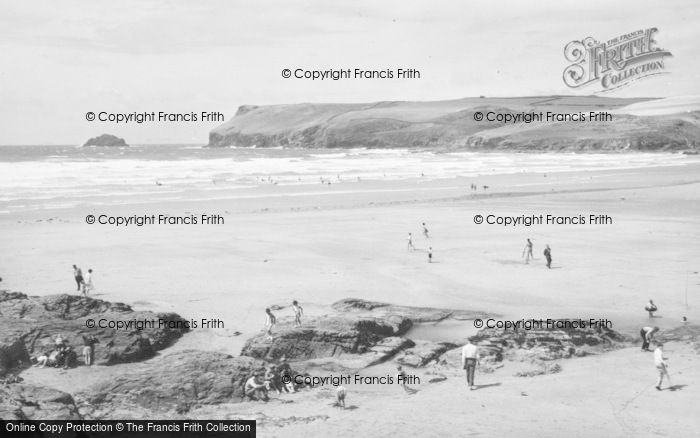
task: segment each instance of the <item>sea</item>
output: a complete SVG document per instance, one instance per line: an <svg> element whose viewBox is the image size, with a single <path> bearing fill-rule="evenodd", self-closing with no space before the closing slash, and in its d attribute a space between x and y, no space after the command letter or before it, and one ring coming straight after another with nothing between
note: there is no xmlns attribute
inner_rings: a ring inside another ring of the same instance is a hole
<svg viewBox="0 0 700 438"><path fill-rule="evenodd" d="M90 199L91 204L111 205L126 203L136 195L154 202L180 199L195 191L199 197L215 199L242 196L252 187L293 185L346 184L354 190L363 190L356 183L371 180L398 180L416 178L436 179L525 172L559 172L589 170L642 168L649 166L679 166L700 162L700 157L675 153L521 153L442 151L411 149L329 149L243 148L239 147L211 148L194 145L140 145L118 148L106 147L38 146L0 146L0 215L28 209L71 208Z"/></svg>

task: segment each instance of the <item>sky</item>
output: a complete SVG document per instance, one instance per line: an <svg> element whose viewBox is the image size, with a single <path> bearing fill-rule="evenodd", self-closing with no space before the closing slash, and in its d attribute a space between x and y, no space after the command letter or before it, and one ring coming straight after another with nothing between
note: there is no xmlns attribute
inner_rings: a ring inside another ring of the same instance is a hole
<svg viewBox="0 0 700 438"><path fill-rule="evenodd" d="M322 0L292 1L178 0L0 1L0 144L81 144L91 137L107 132L125 138L129 144L178 143L205 144L216 122L171 122L139 124L120 124L86 121L86 112L124 113L161 111L172 113L215 111L231 119L239 106L308 102L369 102L393 100L437 100L476 96L512 96L593 93L593 89L569 89L562 81L562 71L568 64L562 51L568 42L588 37L605 40L640 29L658 27L657 44L674 55L664 61L670 74L645 79L605 95L618 97L683 96L700 94L700 50L700 2L694 0L658 1L573 1L473 0L461 3L451 0L407 1L355 0L342 3ZM421 79L314 81L282 78L284 68L317 70L355 68L374 70L413 68L420 70Z"/></svg>

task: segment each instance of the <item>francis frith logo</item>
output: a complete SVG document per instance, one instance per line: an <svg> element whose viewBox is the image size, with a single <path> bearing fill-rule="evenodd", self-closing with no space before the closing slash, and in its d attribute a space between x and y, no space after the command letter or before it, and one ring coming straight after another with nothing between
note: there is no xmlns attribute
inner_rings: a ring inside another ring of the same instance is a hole
<svg viewBox="0 0 700 438"><path fill-rule="evenodd" d="M655 38L658 28L650 28L621 35L605 42L600 42L591 37L572 41L565 46L564 53L567 60L572 63L563 71L563 79L566 85L571 88L578 88L590 85L599 84L603 91L610 91L627 85L634 81L650 76L668 73L663 58L673 56L670 52L659 47Z"/></svg>

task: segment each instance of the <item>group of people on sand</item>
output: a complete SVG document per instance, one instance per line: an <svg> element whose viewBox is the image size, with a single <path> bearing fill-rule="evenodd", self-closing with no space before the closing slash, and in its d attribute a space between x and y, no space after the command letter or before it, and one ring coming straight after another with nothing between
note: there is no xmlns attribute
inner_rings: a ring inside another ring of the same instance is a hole
<svg viewBox="0 0 700 438"><path fill-rule="evenodd" d="M417 249L413 243L413 233L409 231L407 239L407 250L411 251L415 251ZM422 233L425 239L430 239L429 231L425 222L422 222L421 227L422 225ZM428 259L428 263L432 263L433 259L433 251L432 246L429 246L427 252Z"/></svg>
<svg viewBox="0 0 700 438"><path fill-rule="evenodd" d="M35 358L36 362L34 365L43 368L47 366L52 367L60 367L67 369L78 365L78 360L77 354L66 338L59 334L54 340L54 344L45 349ZM88 336L82 335L83 345L82 351L84 364L88 366L92 365L94 358L94 354L95 344L100 342L97 338L92 335Z"/></svg>
<svg viewBox="0 0 700 438"><path fill-rule="evenodd" d="M269 400L269 393L273 391L280 395L284 392L287 393L294 393L301 389L302 385L295 383L291 378L292 370L284 357L282 357L279 365L270 365L267 369L263 368L256 370L246 381L244 387L244 393L243 397L250 400L265 401Z"/></svg>
<svg viewBox="0 0 700 438"><path fill-rule="evenodd" d="M671 386L671 380L668 371L669 365L662 349L663 343L653 339L660 330L658 326L643 326L640 331L640 335L642 340L641 351L646 352L651 352L650 346L654 345L655 349L653 350L654 356L654 362L658 375L655 388L660 391L664 378L668 381L669 386ZM648 313L650 318L654 318L654 312L659 311L656 305L651 298L644 308ZM687 317L683 316L681 322L687 323Z"/></svg>
<svg viewBox="0 0 700 438"><path fill-rule="evenodd" d="M525 263L528 264L531 259L534 260L533 251L533 243L531 239L527 237L525 248L524 246L522 257L526 258L525 259ZM547 244L543 253L545 257L547 269L551 269L552 257L552 252L550 246Z"/></svg>
<svg viewBox="0 0 700 438"><path fill-rule="evenodd" d="M77 291L80 292L82 291L83 295L87 296L87 294L93 290L93 269L88 269L87 273L84 277L82 270L78 266L74 264L73 267L73 273L77 286Z"/></svg>

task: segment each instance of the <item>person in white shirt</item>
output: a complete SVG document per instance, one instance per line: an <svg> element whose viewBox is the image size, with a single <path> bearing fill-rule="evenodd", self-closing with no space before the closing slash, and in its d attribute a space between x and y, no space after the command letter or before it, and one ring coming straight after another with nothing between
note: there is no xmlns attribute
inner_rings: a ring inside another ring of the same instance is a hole
<svg viewBox="0 0 700 438"><path fill-rule="evenodd" d="M84 295L87 296L88 293L92 291L93 287L93 281L92 283L93 273L92 275L93 270L92 269L88 269L88 271L85 277L83 282L83 286L82 290Z"/></svg>
<svg viewBox="0 0 700 438"><path fill-rule="evenodd" d="M409 232L408 235L408 239L407 237L408 242L407 249L410 250L415 250L415 248L413 244L413 240L412 233Z"/></svg>
<svg viewBox="0 0 700 438"><path fill-rule="evenodd" d="M662 348L663 344L657 342L657 346L654 352L654 362L658 372L658 378L656 386L656 389L660 391L664 375L667 379L670 386L671 384L671 380L667 370L668 366L666 362L667 358L663 354Z"/></svg>
<svg viewBox="0 0 700 438"><path fill-rule="evenodd" d="M466 372L467 383L471 390L477 389L474 383L474 378L475 370L477 366L479 358L479 352L477 346L468 341L466 345L462 349L462 365Z"/></svg>

